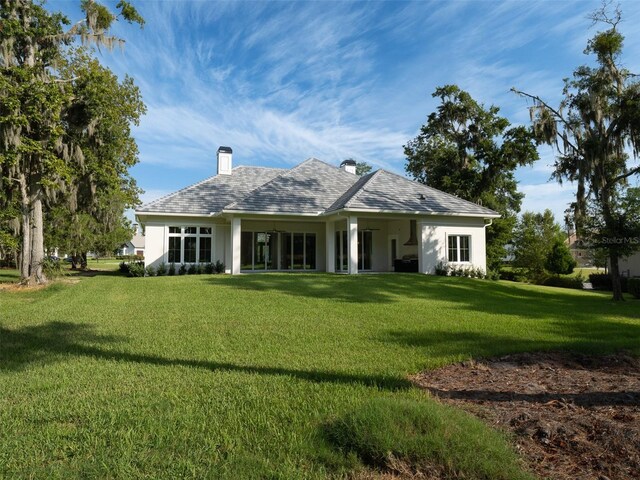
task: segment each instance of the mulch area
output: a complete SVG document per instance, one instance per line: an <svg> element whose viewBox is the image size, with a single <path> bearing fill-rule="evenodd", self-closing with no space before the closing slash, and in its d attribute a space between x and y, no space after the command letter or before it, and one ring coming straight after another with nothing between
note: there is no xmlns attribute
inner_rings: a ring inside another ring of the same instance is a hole
<svg viewBox="0 0 640 480"><path fill-rule="evenodd" d="M541 477L562 480L640 480L640 360L624 353L605 356L599 356L554 352L516 354L482 361L468 361L421 373L412 377L412 381L446 403L465 409L496 427L513 433L518 450L528 463L532 472Z"/></svg>

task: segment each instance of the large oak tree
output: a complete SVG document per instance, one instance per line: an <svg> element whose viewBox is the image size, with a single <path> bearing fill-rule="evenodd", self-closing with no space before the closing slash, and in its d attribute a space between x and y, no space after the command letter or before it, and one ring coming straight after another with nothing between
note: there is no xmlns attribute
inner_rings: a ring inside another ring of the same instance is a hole
<svg viewBox="0 0 640 480"><path fill-rule="evenodd" d="M524 194L517 191L517 182L514 176L515 170L520 166L530 164L539 158L530 129L520 126L512 127L507 119L498 115L500 109L495 106L486 107L472 98L470 94L453 85L447 85L436 89L432 96L441 99L437 110L429 115L418 136L405 145L404 150L407 160L406 170L418 181L473 202L481 204L502 214L487 230L487 262L489 269L496 271L505 255L505 246L510 240Z"/></svg>
<svg viewBox="0 0 640 480"><path fill-rule="evenodd" d="M640 145L640 83L637 75L622 67L621 58L624 36L617 30L621 19L621 10L609 11L609 4L605 4L591 16L594 23L606 24L606 30L597 32L588 43L584 53L595 55L595 66L580 66L573 72L573 77L565 80L564 97L556 109L539 96L514 89L515 92L533 101L531 116L538 141L552 145L558 154L555 166L555 178L561 182L568 180L577 184L574 218L579 236L589 236L592 243L606 250L609 258L614 300L623 300L620 281L619 258L629 254L639 247L637 243L638 227L629 214L636 207L625 203L637 198L627 192L629 178L640 175L640 166L632 166L630 159L639 159ZM592 228L594 219L598 220L596 228Z"/></svg>
<svg viewBox="0 0 640 480"><path fill-rule="evenodd" d="M84 169L88 151L86 142L79 141L72 133L74 127L70 122L70 113L76 110L82 101L76 94L76 85L80 78L70 78L64 75L72 54L69 46L76 40L110 48L123 41L108 34L111 24L118 18L105 7L91 0L83 0L79 3L85 18L72 25L64 15L47 11L41 4L26 0L1 0L0 25L0 92L0 178L3 201L19 209L21 245L19 259L19 266L23 283L46 283L42 267L44 255L44 210L47 203L58 192L68 192L72 183ZM142 19L129 3L121 1L116 5L121 18L142 24ZM96 124L88 122L81 126L89 137L95 130ZM99 158L100 162L109 162L113 158Z"/></svg>

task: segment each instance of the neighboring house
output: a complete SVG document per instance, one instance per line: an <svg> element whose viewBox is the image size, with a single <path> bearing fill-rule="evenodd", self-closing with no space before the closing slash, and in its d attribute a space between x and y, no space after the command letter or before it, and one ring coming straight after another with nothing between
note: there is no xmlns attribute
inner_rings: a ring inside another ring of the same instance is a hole
<svg viewBox="0 0 640 480"><path fill-rule="evenodd" d="M138 226L139 225L134 225L135 231L133 238L121 246L117 254L124 256L135 255L144 257L145 253L145 237L142 233Z"/></svg>
<svg viewBox="0 0 640 480"><path fill-rule="evenodd" d="M632 277L640 277L640 252L637 252L628 257L622 258L619 261L619 268L621 276Z"/></svg>
<svg viewBox="0 0 640 480"><path fill-rule="evenodd" d="M217 153L218 174L205 180L145 205L136 211L136 218L146 227L146 265L223 262L228 273L268 271L318 271L352 273L363 271L416 271L432 274L439 262L486 269L485 227L500 215L489 209L381 169L361 177L355 176L355 162L347 159L339 168L312 158L290 169L243 166L232 168L232 149L220 146Z"/></svg>
<svg viewBox="0 0 640 480"><path fill-rule="evenodd" d="M591 252L583 247L582 241L575 232L571 232L565 240L565 243L569 249L570 252L578 267L584 267L591 266L592 262L592 257Z"/></svg>

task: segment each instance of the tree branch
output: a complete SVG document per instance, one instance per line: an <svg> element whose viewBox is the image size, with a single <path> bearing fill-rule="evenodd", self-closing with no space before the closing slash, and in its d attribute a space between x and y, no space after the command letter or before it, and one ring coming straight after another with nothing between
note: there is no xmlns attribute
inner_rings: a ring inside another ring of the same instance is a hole
<svg viewBox="0 0 640 480"><path fill-rule="evenodd" d="M80 79L81 78L77 76L69 79L51 79L44 83L56 83L58 84L69 83Z"/></svg>
<svg viewBox="0 0 640 480"><path fill-rule="evenodd" d="M622 180L631 176L635 174L639 174L640 172L640 166L635 168L634 168L625 173L613 178L611 181L612 184L615 184Z"/></svg>
<svg viewBox="0 0 640 480"><path fill-rule="evenodd" d="M521 96L527 97L533 100L539 104L543 106L553 113L564 125L566 129L572 133L574 137L576 136L571 126L567 120L563 117L561 113L543 101L540 97L536 95L532 95L522 91L518 90L512 86L511 91ZM576 153L579 153L579 149L571 142L567 139L562 138L564 144L565 141Z"/></svg>

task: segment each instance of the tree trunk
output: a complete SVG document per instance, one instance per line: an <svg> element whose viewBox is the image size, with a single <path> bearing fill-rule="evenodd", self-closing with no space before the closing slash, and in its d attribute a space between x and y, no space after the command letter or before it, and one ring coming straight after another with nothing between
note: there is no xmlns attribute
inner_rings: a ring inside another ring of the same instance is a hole
<svg viewBox="0 0 640 480"><path fill-rule="evenodd" d="M610 254L610 272L612 281L613 299L615 301L624 301L621 287L621 283L619 267L619 259L618 254L612 251Z"/></svg>
<svg viewBox="0 0 640 480"><path fill-rule="evenodd" d="M29 283L42 284L47 284L47 279L43 271L44 251L43 218L42 201L38 193L33 201L31 213L32 226L31 245L31 279Z"/></svg>
<svg viewBox="0 0 640 480"><path fill-rule="evenodd" d="M576 201L574 213L574 224L578 238L582 238L584 234L584 224L586 212L586 203L585 174L581 168L578 174L578 182L576 194Z"/></svg>
<svg viewBox="0 0 640 480"><path fill-rule="evenodd" d="M619 257L616 245L609 245L608 250L610 262L610 274L612 281L613 301L625 301L622 294L619 267ZM611 236L615 235L618 231L611 207L611 190L605 186L602 191L602 198L601 196L603 218L606 228L607 234Z"/></svg>
<svg viewBox="0 0 640 480"><path fill-rule="evenodd" d="M31 273L30 271L31 257L31 226L30 203L27 191L26 180L23 174L19 179L21 199L21 219L22 241L19 266L20 271L21 283L27 283Z"/></svg>

